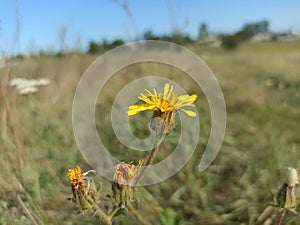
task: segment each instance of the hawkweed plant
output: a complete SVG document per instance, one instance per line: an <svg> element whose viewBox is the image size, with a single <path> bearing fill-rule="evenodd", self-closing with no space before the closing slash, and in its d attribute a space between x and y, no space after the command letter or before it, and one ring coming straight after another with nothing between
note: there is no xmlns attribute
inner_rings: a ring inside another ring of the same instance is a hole
<svg viewBox="0 0 300 225"><path fill-rule="evenodd" d="M145 103L139 104L129 106L128 116L132 116L144 111L153 111L153 116L151 120L150 125L152 129L156 135L156 139L154 147L149 155L141 172L135 180L134 185L137 185L140 180L148 167L146 167L151 165L157 152L158 152L160 146L166 135L171 133L175 127L175 116L177 111L180 110L186 113L188 116L195 117L196 113L193 111L185 109L184 107L195 107L194 103L198 97L196 94L190 95L176 95L173 91L173 86L167 83L166 83L164 87L164 93L158 93L156 89L153 89L153 93L146 89L147 94L140 93L139 99Z"/></svg>
<svg viewBox="0 0 300 225"><path fill-rule="evenodd" d="M113 218L126 213L128 211L140 224L144 225L148 224L137 211L138 205L138 201L135 197L135 189L146 172L147 168L152 164L161 144L164 140L166 135L170 134L174 129L176 124L175 117L177 111L181 111L192 117L196 117L196 112L186 109L186 107L195 107L194 103L198 97L196 94L190 95L178 95L173 92L173 85L166 83L162 94L153 89L153 93L145 88L146 94L142 93L137 97L142 103L129 106L128 112L128 116L132 116L145 111L153 111L153 115L150 121L150 127L155 133L156 137L154 146L149 155L145 160L140 160L136 166L133 162L122 162L116 165L114 169L114 175L112 185L112 195L105 195L113 201L112 209L108 209L102 205L102 201L100 197L101 188L97 189L93 180L86 175L96 172L92 170L85 172L78 167L69 170L68 175L72 185L73 197L71 200L77 204L81 212L90 212L94 215L98 216L106 225L112 224Z"/></svg>

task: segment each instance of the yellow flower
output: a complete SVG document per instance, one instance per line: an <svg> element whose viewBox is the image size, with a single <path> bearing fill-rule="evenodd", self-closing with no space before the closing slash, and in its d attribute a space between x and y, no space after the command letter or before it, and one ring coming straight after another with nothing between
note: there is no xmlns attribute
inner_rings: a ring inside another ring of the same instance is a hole
<svg viewBox="0 0 300 225"><path fill-rule="evenodd" d="M86 179L84 175L84 171L79 168L81 167L77 166L73 169L69 169L68 174L68 176L71 182L72 188L72 190L75 196L80 193L82 194L86 192L87 184L87 183Z"/></svg>
<svg viewBox="0 0 300 225"><path fill-rule="evenodd" d="M114 179L117 184L118 189L126 189L130 191L132 182L136 176L137 175L138 175L140 169L143 162L143 160L139 160L139 162L137 166L134 165L133 162L128 163L122 162L118 164L115 166L115 170Z"/></svg>
<svg viewBox="0 0 300 225"><path fill-rule="evenodd" d="M86 175L91 172L95 173L95 171L94 170L90 170L86 172L85 172L78 166L77 166L73 169L69 169L68 174L68 176L71 182L72 188L73 193L75 198L79 196L80 195L86 194L88 185L88 181L87 180Z"/></svg>
<svg viewBox="0 0 300 225"><path fill-rule="evenodd" d="M131 116L137 114L142 111L151 110L158 112L158 113L173 112L180 110L186 113L188 116L195 117L196 113L193 111L183 109L183 107L190 106L195 107L194 103L198 97L196 94L190 95L177 95L173 93L173 86L167 83L166 83L164 87L164 93L158 93L154 88L152 93L146 89L147 94L141 94L138 98L146 103L143 104L133 105L129 106L128 116Z"/></svg>

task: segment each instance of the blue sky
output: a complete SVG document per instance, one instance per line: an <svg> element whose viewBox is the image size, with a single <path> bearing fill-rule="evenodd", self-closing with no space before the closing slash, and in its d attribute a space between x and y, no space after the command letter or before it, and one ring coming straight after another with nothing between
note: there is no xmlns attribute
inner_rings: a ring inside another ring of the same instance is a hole
<svg viewBox="0 0 300 225"><path fill-rule="evenodd" d="M147 30L151 30L156 34L170 34L174 27L193 37L197 37L200 24L204 22L208 25L209 32L236 32L246 23L259 21L265 19L269 21L271 30L276 31L285 31L291 29L300 31L300 0L254 0L250 1L236 0L128 0L128 9L132 15L131 19L117 2L112 0L92 0L88 1L78 0L53 0L49 1L35 0L0 0L0 54L12 54L38 51L42 49L47 51L60 49L59 30L63 27L67 27L66 38L66 48L73 48L78 47L86 49L90 40L99 42L105 39L110 40L120 38L129 41L142 34ZM19 27L20 35L17 35L17 21L19 21ZM125 0L119 0L122 4Z"/></svg>

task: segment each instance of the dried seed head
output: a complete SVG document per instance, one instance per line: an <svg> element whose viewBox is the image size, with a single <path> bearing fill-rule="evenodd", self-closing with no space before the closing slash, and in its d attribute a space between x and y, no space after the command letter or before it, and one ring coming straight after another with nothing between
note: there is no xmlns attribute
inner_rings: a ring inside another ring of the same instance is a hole
<svg viewBox="0 0 300 225"><path fill-rule="evenodd" d="M288 185L289 186L296 186L294 185L299 184L298 173L296 169L291 167L288 167L287 175L286 178L286 182Z"/></svg>
<svg viewBox="0 0 300 225"><path fill-rule="evenodd" d="M125 189L123 188L130 190L131 188L131 183L134 179L137 174L138 174L143 162L143 160L139 160L139 162L137 166L133 164L133 162L128 163L122 162L116 165L115 168L114 180L117 184L117 188L120 189Z"/></svg>

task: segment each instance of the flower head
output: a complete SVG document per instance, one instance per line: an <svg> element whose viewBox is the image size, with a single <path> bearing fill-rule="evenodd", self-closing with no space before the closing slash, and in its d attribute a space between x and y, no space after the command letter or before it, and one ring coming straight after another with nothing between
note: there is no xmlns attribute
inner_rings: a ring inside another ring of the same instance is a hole
<svg viewBox="0 0 300 225"><path fill-rule="evenodd" d="M138 174L140 169L143 162L143 160L140 160L137 166L133 164L133 162L128 163L122 162L118 164L115 166L115 170L114 179L117 184L118 189L125 189L130 190L131 188L131 184L134 179Z"/></svg>
<svg viewBox="0 0 300 225"><path fill-rule="evenodd" d="M196 112L184 109L182 108L189 106L195 107L194 103L197 98L197 94L189 95L176 95L173 91L173 86L167 83L166 83L164 87L164 93L157 93L156 89L153 89L153 93L146 89L147 94L141 94L138 98L146 103L141 104L133 105L129 106L128 115L131 116L137 114L142 111L151 110L161 113L170 112L175 112L179 110L185 112L188 116L192 116L192 117L196 116Z"/></svg>
<svg viewBox="0 0 300 225"><path fill-rule="evenodd" d="M95 173L95 171L94 170L90 170L86 172L85 172L78 166L77 166L73 169L69 169L68 174L67 174L71 182L72 188L73 193L75 198L81 195L83 195L87 193L88 192L87 187L89 186L87 177L86 176L87 174L91 172Z"/></svg>
<svg viewBox="0 0 300 225"><path fill-rule="evenodd" d="M19 78L15 78L11 80L10 81L10 87L15 86L19 95L24 95L37 92L38 90L37 86L45 86L49 85L50 81L48 79L44 78L33 79Z"/></svg>
<svg viewBox="0 0 300 225"><path fill-rule="evenodd" d="M68 176L71 182L72 188L72 190L75 196L78 194L84 194L86 191L87 185L87 181L84 175L84 171L79 168L81 167L77 166L73 169L69 169L68 174Z"/></svg>
<svg viewBox="0 0 300 225"><path fill-rule="evenodd" d="M286 182L288 185L289 186L296 186L294 185L299 184L299 175L297 169L290 167L287 168L287 169Z"/></svg>

